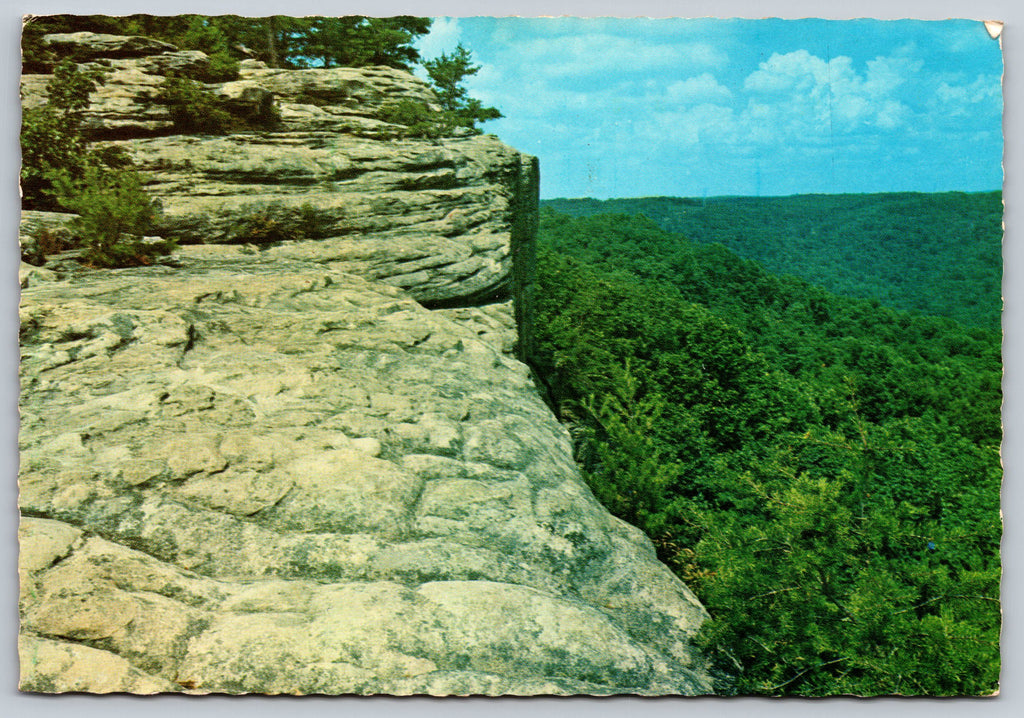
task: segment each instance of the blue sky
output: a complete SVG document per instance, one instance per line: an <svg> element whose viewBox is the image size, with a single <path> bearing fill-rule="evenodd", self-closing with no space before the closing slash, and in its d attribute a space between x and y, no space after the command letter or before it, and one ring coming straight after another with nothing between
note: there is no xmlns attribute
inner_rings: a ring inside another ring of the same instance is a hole
<svg viewBox="0 0 1024 718"><path fill-rule="evenodd" d="M483 69L465 82L472 95L500 109L506 117L484 125L505 142L541 158L542 197L694 196L905 191L992 190L1002 186L1002 55L980 21L952 21L491 18L439 18L419 46L427 59L463 43Z"/></svg>

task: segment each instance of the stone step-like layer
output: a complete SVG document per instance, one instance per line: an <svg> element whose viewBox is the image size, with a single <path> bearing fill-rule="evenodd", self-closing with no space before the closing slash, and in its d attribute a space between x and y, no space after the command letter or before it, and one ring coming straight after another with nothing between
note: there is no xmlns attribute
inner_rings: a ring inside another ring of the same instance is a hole
<svg viewBox="0 0 1024 718"><path fill-rule="evenodd" d="M274 70L249 62L240 80L206 86L224 98L257 102L273 97L284 120L274 131L238 133L224 136L176 135L167 107L153 100L169 68L202 66L203 53L170 51L156 56L110 59L108 68L96 61L89 66L105 68L105 82L94 92L83 122L88 132L126 150L145 181L147 193L162 203L163 217L158 233L188 243L244 242L245 219L270 210L284 214L302 207L316 227L301 229L306 240L333 238L340 241L300 251L322 263L355 256L362 257L368 277L387 280L429 303L469 304L511 297L513 240L530 234L514 230L517 218L536 210L537 164L490 136L463 136L435 140L397 139L398 128L381 120L382 108L403 98L430 104L435 96L423 81L390 67ZM21 79L24 108L43 105L48 75L27 75ZM82 44L88 57L99 57L113 42L105 37L94 46L80 32L61 42ZM438 257L431 266L409 266L409 246L415 254Z"/></svg>

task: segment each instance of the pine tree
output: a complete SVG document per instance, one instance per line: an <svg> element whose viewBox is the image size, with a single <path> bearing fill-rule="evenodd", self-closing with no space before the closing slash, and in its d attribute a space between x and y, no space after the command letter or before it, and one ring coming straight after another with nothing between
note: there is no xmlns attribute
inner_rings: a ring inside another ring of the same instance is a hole
<svg viewBox="0 0 1024 718"><path fill-rule="evenodd" d="M468 96L468 91L463 84L465 78L477 74L481 66L473 64L470 51L460 44L451 54L444 53L434 60L427 60L422 63L432 82L442 108L453 120L455 125L476 130L476 123L500 118L504 116L494 107L484 107L480 101Z"/></svg>

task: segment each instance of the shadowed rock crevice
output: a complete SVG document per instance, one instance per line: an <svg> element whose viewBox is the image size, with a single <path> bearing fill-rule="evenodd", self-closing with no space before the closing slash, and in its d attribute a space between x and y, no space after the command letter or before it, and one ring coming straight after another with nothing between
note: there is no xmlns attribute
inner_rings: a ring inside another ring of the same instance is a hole
<svg viewBox="0 0 1024 718"><path fill-rule="evenodd" d="M378 115L382 104L401 96L432 103L430 89L410 75L386 68L283 71L247 65L240 80L214 88L229 98L255 88L273 93L281 108L282 128L262 135L145 137L170 121L140 97L172 63L202 61L161 55L120 57L87 117L97 132L119 132L169 217L200 240L231 235L256 204L310 208L327 234L271 243L187 244L169 265L111 271L23 266L21 396L21 687L34 691L388 694L705 693L712 687L691 639L707 615L688 589L658 560L648 539L598 505L573 463L569 436L540 399L528 366L537 192L537 163L486 135L400 141ZM46 78L29 76L22 85L28 107ZM29 213L24 226L61 220ZM76 38L101 52L112 41Z"/></svg>

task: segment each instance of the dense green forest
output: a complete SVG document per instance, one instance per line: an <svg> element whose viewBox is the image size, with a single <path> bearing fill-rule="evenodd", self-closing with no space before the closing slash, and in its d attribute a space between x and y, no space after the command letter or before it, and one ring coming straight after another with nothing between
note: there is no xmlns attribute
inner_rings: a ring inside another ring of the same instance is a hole
<svg viewBox="0 0 1024 718"><path fill-rule="evenodd" d="M720 243L743 258L755 260L774 274L791 274L845 296L877 300L891 307L953 318L967 325L997 330L1000 326L1001 284L1002 197L1000 192L976 193L825 195L762 198L740 197L697 199L663 197L599 201L591 199L545 201L548 207L577 217L604 213L643 214L667 232L678 233L699 244Z"/></svg>
<svg viewBox="0 0 1024 718"><path fill-rule="evenodd" d="M791 276L776 276L720 246L698 244L662 230L649 218L614 214L574 218L542 209L535 367L562 419L573 427L580 462L595 493L614 513L647 531L665 561L694 589L713 617L701 636L722 672L725 692L772 694L980 694L995 691L999 677L1000 482L1000 336L993 331L883 307L879 301L843 298Z"/></svg>

